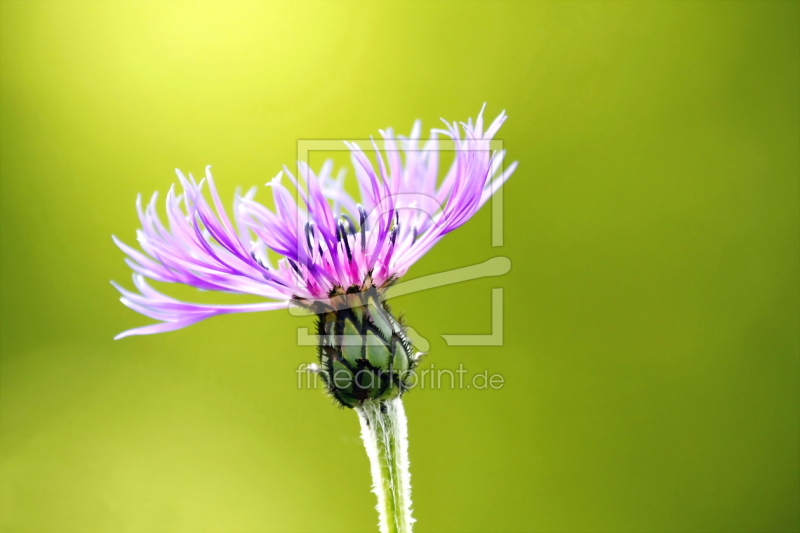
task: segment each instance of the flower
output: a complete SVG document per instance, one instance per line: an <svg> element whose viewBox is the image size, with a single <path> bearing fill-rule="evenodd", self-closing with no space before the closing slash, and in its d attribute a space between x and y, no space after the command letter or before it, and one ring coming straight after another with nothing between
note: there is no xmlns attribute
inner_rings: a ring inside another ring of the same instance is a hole
<svg viewBox="0 0 800 533"><path fill-rule="evenodd" d="M219 314L273 310L286 307L292 302L311 302L337 295L383 289L401 276L446 234L465 223L513 172L516 162L502 171L503 152L491 153L488 143L506 119L504 111L483 131L483 109L474 122L461 123L462 139L458 125L445 122L445 130L431 130L431 138L420 147L420 122L416 121L410 136L394 138L392 130L382 131L384 150L372 141L376 166L356 143L347 143L362 197L359 203L343 189L343 173L334 179L330 161L324 164L318 176L304 163L299 163L299 180L286 168L269 182L275 205L274 212L254 200L255 189L234 198L233 222L225 211L208 167L200 183L176 170L184 194L177 195L172 187L166 196L166 226L156 211L157 193L144 208L140 196L136 203L142 228L136 233L142 252L113 237L114 241L127 255L126 261L134 272L134 283L139 292L132 292L114 283L125 306L160 322L126 331L115 338L172 331ZM228 305L186 303L162 294L150 286L145 279L183 284L201 289L253 295L265 298L263 303ZM441 184L437 186L439 145L437 134L442 134L454 144L455 158ZM302 201L298 203L282 182L284 174ZM273 265L266 250L283 257ZM206 183L213 207L202 194Z"/></svg>
<svg viewBox="0 0 800 533"><path fill-rule="evenodd" d="M234 198L232 223L222 204L209 169L200 183L176 170L184 194L176 196L173 185L166 197L167 226L163 224L156 210L156 193L144 209L139 196L137 206L142 228L136 233L143 253L114 238L115 243L129 256L125 260L133 270L137 294L114 284L127 307L161 322L120 333L116 338L175 330L219 314L273 310L293 304L304 306L317 315L319 373L333 398L343 407L360 407L368 400L387 400L399 397L408 387L409 374L417 363L403 323L394 317L385 301L385 289L403 274L447 233L467 222L514 171L516 163L502 171L503 152L490 152L490 141L507 117L502 113L483 131L482 109L476 120L462 123L463 140L457 124L446 123L446 130L431 130L431 138L420 147L420 124L417 120L409 137L394 138L392 130L382 131L383 151L372 141L376 166L356 143L347 143L360 189L360 204L343 189L343 172L334 180L329 160L317 176L305 163L299 163L299 180L286 168L267 184L273 191L274 211L255 201L255 189ZM252 304L214 305L182 302L154 290L145 279L190 285L199 289L255 295L267 301ZM437 185L438 173L439 132L449 138L456 155L441 184ZM282 183L284 173L301 200L300 204ZM207 182L213 209L202 192ZM283 257L273 265L267 252Z"/></svg>

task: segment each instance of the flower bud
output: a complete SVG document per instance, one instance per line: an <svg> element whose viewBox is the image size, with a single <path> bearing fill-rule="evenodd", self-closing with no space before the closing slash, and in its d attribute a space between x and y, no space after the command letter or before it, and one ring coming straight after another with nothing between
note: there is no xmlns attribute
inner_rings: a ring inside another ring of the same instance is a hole
<svg viewBox="0 0 800 533"><path fill-rule="evenodd" d="M385 400L399 397L408 387L409 375L415 364L411 345L405 333L405 329L393 315L375 287L363 291L357 287L351 287L345 294L332 295L331 304L322 312L318 312L317 332L320 340L319 352L320 374L330 394L343 406L351 408L361 405L368 400Z"/></svg>

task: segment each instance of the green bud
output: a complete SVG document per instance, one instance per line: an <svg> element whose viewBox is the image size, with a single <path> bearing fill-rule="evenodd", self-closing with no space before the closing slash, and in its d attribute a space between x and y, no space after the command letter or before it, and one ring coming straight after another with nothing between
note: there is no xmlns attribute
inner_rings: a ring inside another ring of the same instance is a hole
<svg viewBox="0 0 800 533"><path fill-rule="evenodd" d="M414 366L411 345L405 333L405 329L393 315L377 289L371 286L364 290L354 285L344 293L331 293L330 305L315 307L318 319L317 327L320 343L318 354L320 365L319 373L326 385L328 392L343 406L351 408L361 405L368 400L384 400L398 397L407 390L410 371Z"/></svg>

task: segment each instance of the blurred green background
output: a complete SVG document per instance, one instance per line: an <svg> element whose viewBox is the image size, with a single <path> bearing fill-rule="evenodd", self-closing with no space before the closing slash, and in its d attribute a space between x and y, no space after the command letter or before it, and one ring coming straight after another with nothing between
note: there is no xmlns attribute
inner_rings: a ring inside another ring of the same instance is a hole
<svg viewBox="0 0 800 533"><path fill-rule="evenodd" d="M502 390L416 390L406 396L417 532L780 532L800 530L800 3L792 1L730 2L28 2L2 1L0 5L2 174L2 361L0 365L0 530L11 532L343 532L378 530L368 469L354 412L334 409L320 390L297 390L296 367L315 359L313 348L296 346L296 329L312 322L283 312L219 317L174 333L112 341L117 332L150 322L119 304L109 279L131 286L129 271L109 235L135 243L135 194L168 191L175 166L198 175L210 163L227 204L237 186L260 186L296 157L297 139L362 139L387 126L406 133L418 117L426 128L475 115L485 100L491 117L506 108L510 118L499 135L520 167L505 189L505 246L492 249L490 207L445 240L410 271L409 278L507 255L514 266L509 274L402 297L392 304L432 344L428 364L503 374ZM505 288L505 344L501 347L448 347L439 335L490 333L492 286Z"/></svg>

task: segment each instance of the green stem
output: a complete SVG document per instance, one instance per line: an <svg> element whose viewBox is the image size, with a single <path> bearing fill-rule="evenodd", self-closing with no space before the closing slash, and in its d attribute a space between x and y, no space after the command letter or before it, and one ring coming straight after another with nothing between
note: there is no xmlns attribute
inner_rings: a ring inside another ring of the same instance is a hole
<svg viewBox="0 0 800 533"><path fill-rule="evenodd" d="M372 488L378 499L379 525L381 533L411 533L413 520L411 516L411 492L408 454L407 421L401 398L386 401L367 401L361 407L356 407L361 425L361 436L370 460L373 486Z"/></svg>

